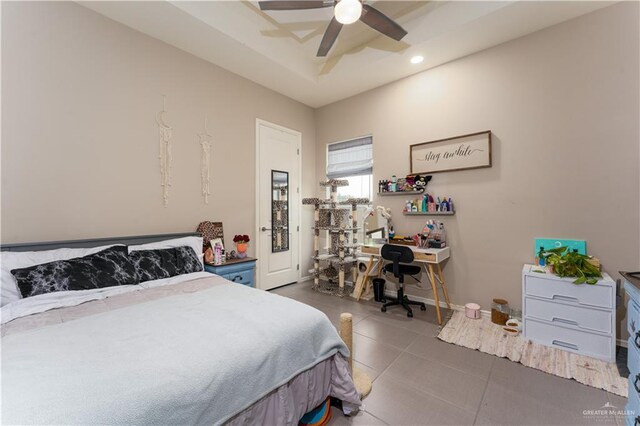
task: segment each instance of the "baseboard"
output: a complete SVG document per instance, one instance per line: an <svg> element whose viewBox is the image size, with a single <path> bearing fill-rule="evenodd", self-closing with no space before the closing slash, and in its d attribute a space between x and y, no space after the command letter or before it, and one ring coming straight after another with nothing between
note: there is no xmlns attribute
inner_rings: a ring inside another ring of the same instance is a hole
<svg viewBox="0 0 640 426"><path fill-rule="evenodd" d="M424 303L428 305L435 306L435 300L419 296L411 295L406 295L412 300ZM456 305L451 303L451 309L458 311L464 311L464 306ZM396 297L396 291L390 290L385 290L385 295L394 298ZM439 304L441 308L447 308L446 302L439 300ZM485 315L491 315L486 311L480 311Z"/></svg>
<svg viewBox="0 0 640 426"><path fill-rule="evenodd" d="M313 278L313 276L311 275L306 275L308 276L300 277L298 281L300 283L312 280Z"/></svg>

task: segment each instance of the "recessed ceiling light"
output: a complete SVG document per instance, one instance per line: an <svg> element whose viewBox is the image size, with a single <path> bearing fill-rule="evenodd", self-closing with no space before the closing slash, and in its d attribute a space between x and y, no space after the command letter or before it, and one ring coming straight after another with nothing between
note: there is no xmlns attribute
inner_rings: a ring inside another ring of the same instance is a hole
<svg viewBox="0 0 640 426"><path fill-rule="evenodd" d="M417 64L421 63L424 59L424 57L419 55L418 55L411 57L410 62L413 64Z"/></svg>

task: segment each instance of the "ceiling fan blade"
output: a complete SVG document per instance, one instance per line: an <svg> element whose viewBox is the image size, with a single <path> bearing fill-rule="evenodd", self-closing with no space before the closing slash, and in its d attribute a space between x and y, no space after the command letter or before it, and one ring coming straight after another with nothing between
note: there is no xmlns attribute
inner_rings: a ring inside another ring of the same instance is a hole
<svg viewBox="0 0 640 426"><path fill-rule="evenodd" d="M376 9L366 4L363 4L363 11L360 20L372 28L381 33L399 42L408 32L394 21Z"/></svg>
<svg viewBox="0 0 640 426"><path fill-rule="evenodd" d="M338 36L343 25L337 21L334 16L330 22L325 32L319 47L317 54L318 57L325 57L333 45Z"/></svg>
<svg viewBox="0 0 640 426"><path fill-rule="evenodd" d="M313 9L333 6L334 2L333 0L328 1L318 0L288 0L290 1L282 0L272 0L268 1L258 1L261 10L290 10Z"/></svg>

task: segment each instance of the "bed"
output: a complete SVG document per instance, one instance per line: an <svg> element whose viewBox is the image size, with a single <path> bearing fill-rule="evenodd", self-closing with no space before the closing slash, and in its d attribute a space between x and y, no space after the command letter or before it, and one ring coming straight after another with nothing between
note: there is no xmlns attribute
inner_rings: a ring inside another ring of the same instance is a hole
<svg viewBox="0 0 640 426"><path fill-rule="evenodd" d="M235 284L218 276L201 271L136 284L82 291L62 291L9 301L0 308L2 341L2 422L10 424L250 424L296 425L303 415L331 396L341 400L346 412L358 410L360 399L349 372L347 349L329 320L322 312L301 303L270 293ZM202 242L192 234L165 235L39 244L3 246L3 293L6 289L6 266L31 256L31 264L51 249L61 249L68 256L116 244L145 247L161 247L167 241L191 241L193 248Z"/></svg>

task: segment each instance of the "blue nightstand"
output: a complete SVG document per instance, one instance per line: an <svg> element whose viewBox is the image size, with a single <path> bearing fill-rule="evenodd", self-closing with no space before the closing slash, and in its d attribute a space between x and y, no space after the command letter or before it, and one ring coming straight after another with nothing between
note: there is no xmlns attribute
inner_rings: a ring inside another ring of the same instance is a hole
<svg viewBox="0 0 640 426"><path fill-rule="evenodd" d="M256 264L256 258L250 258L249 257L242 259L232 259L223 264L219 265L205 264L205 271L216 274L233 282L251 287L255 287L254 275Z"/></svg>

